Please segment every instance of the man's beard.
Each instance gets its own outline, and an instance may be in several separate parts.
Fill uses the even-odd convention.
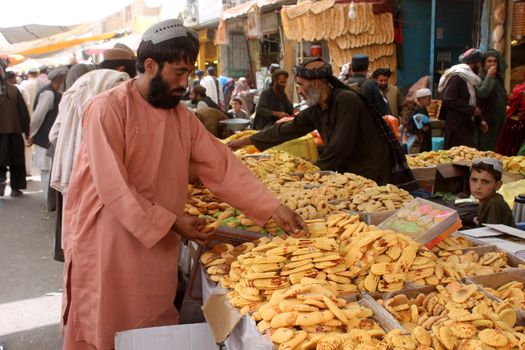
[[[321,89],[319,88],[311,88],[308,94],[305,96],[303,98],[306,104],[310,107],[315,105],[318,103],[319,103],[321,95]]]
[[[479,68],[476,64],[476,66],[471,66],[472,71],[477,75],[479,72]]]
[[[388,88],[388,84],[378,84],[379,88],[383,91],[384,91]]]
[[[285,88],[284,86],[277,84],[275,87],[275,89],[279,94],[284,92]]]
[[[176,107],[180,101],[183,93],[187,90],[181,88],[173,90],[170,90],[169,85],[162,79],[161,72],[160,68],[155,75],[151,80],[149,85],[149,89],[148,93],[147,100],[151,105],[157,108],[167,109],[171,109]],[[174,95],[173,92],[181,92],[181,95]]]

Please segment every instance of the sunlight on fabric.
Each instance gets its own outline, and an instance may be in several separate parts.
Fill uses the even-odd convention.
[[[8,334],[20,332],[51,325],[56,324],[58,333],[58,326],[60,322],[61,305],[62,295],[51,295],[31,299],[27,299],[8,303],[0,304],[0,337]]]

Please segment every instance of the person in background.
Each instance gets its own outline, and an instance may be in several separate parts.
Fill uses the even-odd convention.
[[[374,71],[372,75],[373,78],[376,82],[382,94],[385,98],[387,102],[388,106],[388,115],[392,115],[400,120],[403,120],[405,115],[407,112],[407,105],[406,101],[404,97],[401,93],[398,87],[389,83],[389,80],[392,74],[390,68],[379,68]]]
[[[197,107],[194,108],[198,111],[204,108],[213,108],[222,111],[219,105],[212,100],[207,94],[207,89],[203,86],[199,85],[194,87],[190,90],[190,95],[189,95],[191,103]]]
[[[367,78],[369,63],[369,57],[365,54],[357,54],[352,57],[351,65],[352,69],[350,78],[345,82],[350,88],[366,97],[382,117],[388,114],[387,102],[380,90],[375,80]]]
[[[200,84],[204,75],[204,71],[199,69],[195,71],[195,75],[196,79],[193,82],[193,86],[201,85]]]
[[[49,133],[54,123],[58,113],[58,108],[61,97],[61,93],[67,72],[67,67],[58,67],[50,71],[48,75],[50,83],[43,88],[35,100],[35,108],[31,118],[29,143],[34,145],[35,149],[33,161],[34,167],[40,170],[42,184],[46,206],[49,211],[54,209],[48,206],[48,200],[50,173],[52,162],[52,158],[48,155],[48,150],[50,146],[49,137]]]
[[[39,90],[50,83],[50,79],[48,78],[48,74],[49,68],[47,65],[43,65],[39,67],[39,74],[37,78],[39,82],[40,86],[40,88]]]
[[[483,65],[480,75],[482,82],[476,89],[478,101],[478,105],[481,111],[481,120],[487,124],[487,131],[482,133],[481,129],[477,128],[474,135],[476,148],[483,151],[495,151],[498,138],[504,123],[507,103],[507,95],[504,84],[504,74],[506,67],[503,56],[495,50],[489,50],[484,54]]]
[[[477,49],[468,49],[460,58],[461,63],[451,67],[444,73],[439,82],[438,90],[442,97],[443,103],[440,118],[445,120],[444,143],[444,148],[449,149],[453,147],[462,145],[470,147],[475,147],[474,140],[475,119],[479,118],[481,114],[480,110],[477,106],[476,87],[481,83],[481,79],[477,75],[481,66],[481,62],[483,58],[483,54]],[[482,132],[486,132],[487,122],[481,122]]]
[[[522,150],[525,143],[525,73],[521,84],[517,84],[512,90],[509,100],[506,112],[506,118],[496,146],[496,152],[506,156],[512,156],[523,152]]]
[[[402,127],[402,144],[407,148],[407,153],[411,154],[423,152],[432,150],[432,131],[427,108],[431,103],[431,99],[432,95],[430,90],[426,88],[416,91],[416,104],[413,110],[408,113],[406,122]]]
[[[418,188],[399,143],[386,123],[365,97],[354,92],[332,75],[332,66],[319,58],[295,67],[295,79],[299,93],[309,107],[301,112],[291,121],[272,126],[251,136],[235,140],[229,143],[230,148],[237,148],[252,144],[261,151],[277,145],[303,136],[315,130],[319,131],[325,144],[325,148],[316,164],[322,170],[354,173],[371,179],[382,185],[390,183],[410,191]]]
[[[233,92],[235,88],[235,80],[232,78],[227,78],[227,79],[223,87],[223,91],[225,107],[225,110],[227,110],[233,96]]]
[[[240,98],[235,97],[231,100],[231,104],[232,108],[228,111],[229,114],[235,118],[249,119],[250,117],[246,111],[242,109],[242,102]]]
[[[249,113],[253,113],[253,96],[249,97],[250,85],[245,77],[240,77],[236,83],[235,82],[235,87],[231,96],[241,99],[242,103],[242,108]]]
[[[26,174],[24,150],[25,146],[22,134],[29,138],[29,127],[30,119],[27,107],[20,91],[12,84],[6,81],[3,67],[0,64],[0,197],[4,195],[6,186],[7,176],[7,171],[9,170],[10,177],[11,197],[17,197],[23,194],[21,190],[26,189]]]
[[[50,178],[50,187],[57,191],[56,203],[57,209],[55,232],[55,240],[54,259],[60,261],[64,261],[62,246],[62,235],[63,203],[66,199],[67,192],[74,161],[78,152],[83,135],[82,128],[82,114],[86,105],[94,96],[118,85],[136,75],[135,56],[128,50],[117,48],[104,50],[104,60],[101,65],[80,76],[78,69],[72,76],[70,72],[82,64],[77,65],[70,69],[66,78],[71,85],[62,96],[57,117],[49,133],[49,141],[55,147]],[[104,69],[100,66],[108,67],[110,69]],[[127,59],[131,62],[122,62]]]
[[[286,95],[285,90],[289,75],[287,71],[278,69],[272,73],[272,87],[265,90],[261,93],[258,103],[256,107],[256,112],[254,122],[254,128],[257,130],[262,130],[275,124],[277,120],[287,117],[291,117],[294,112],[293,106]]]
[[[207,70],[207,75],[200,81],[200,85],[206,89],[207,96],[216,104],[220,106],[224,106],[224,98],[223,91],[220,85],[219,81],[216,76],[216,71],[215,67],[209,67]]]
[[[280,69],[280,68],[279,64],[273,63],[269,66],[269,67],[267,71],[267,75],[264,80],[263,86],[263,90],[265,90],[271,87],[272,83],[272,75],[275,70]]]
[[[38,70],[33,68],[28,71],[27,79],[22,82],[21,86],[24,92],[24,98],[26,102],[28,111],[31,117],[34,107],[34,102],[39,91],[43,86],[41,86],[39,80],[37,80],[38,74]]]
[[[188,80],[199,52],[198,34],[184,26],[180,20],[171,19],[155,24],[144,32],[137,54],[138,77],[96,96],[85,108],[83,116],[84,137],[73,169],[64,212],[64,290],[62,328],[64,335],[64,350],[114,349],[116,333],[124,330],[179,324],[179,314],[173,303],[178,283],[179,250],[183,239],[204,245],[211,235],[201,231],[208,224],[205,219],[184,215],[190,169],[195,173],[206,187],[233,207],[238,208],[261,227],[271,218],[281,227],[291,233],[308,230],[304,220],[274,197],[226,146],[207,131],[195,116],[179,101],[188,88]]]
[[[73,85],[76,80],[85,74],[91,71],[96,69],[96,65],[92,64],[87,64],[81,63],[73,66],[69,69],[67,74],[66,77],[64,85],[64,91],[66,91]]]
[[[472,163],[470,170],[470,193],[479,201],[480,208],[477,216],[473,222],[479,226],[483,224],[501,224],[513,227],[516,227],[512,212],[502,196],[496,192],[502,187],[502,162],[494,158],[477,158]]]

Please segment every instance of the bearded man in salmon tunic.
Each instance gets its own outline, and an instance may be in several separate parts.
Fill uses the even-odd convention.
[[[63,314],[62,325],[65,332],[64,350],[113,349],[115,332],[148,327],[178,324],[178,313],[173,304],[177,288],[179,250],[181,238],[203,244],[210,235],[197,230],[206,222],[198,218],[183,216],[183,209],[187,199],[188,174],[192,172],[218,197],[241,211],[261,226],[272,217],[278,225],[290,232],[306,230],[305,222],[294,212],[280,203],[235,156],[229,149],[206,130],[195,115],[179,102],[188,87],[188,77],[192,73],[199,50],[198,36],[177,20],[167,20],[152,26],[144,34],[137,52],[137,67],[139,76],[97,96],[86,107],[83,116],[84,138],[74,164],[64,216],[64,241],[65,261]]]

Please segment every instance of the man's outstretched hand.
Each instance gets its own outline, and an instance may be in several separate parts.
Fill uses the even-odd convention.
[[[243,137],[245,138],[236,139],[231,141],[227,144],[230,149],[235,150],[236,150],[245,146],[250,145],[252,144],[250,138],[251,137]]]
[[[296,213],[289,208],[283,205],[281,205],[275,212],[272,217],[272,218],[278,226],[286,232],[290,234],[296,234],[302,231],[308,234],[308,229],[307,225],[300,215]]]
[[[209,223],[205,219],[187,216],[182,216],[177,218],[174,225],[173,225],[172,229],[183,238],[198,243],[199,245],[203,245],[206,242],[210,235],[210,233],[204,233],[200,231]]]

